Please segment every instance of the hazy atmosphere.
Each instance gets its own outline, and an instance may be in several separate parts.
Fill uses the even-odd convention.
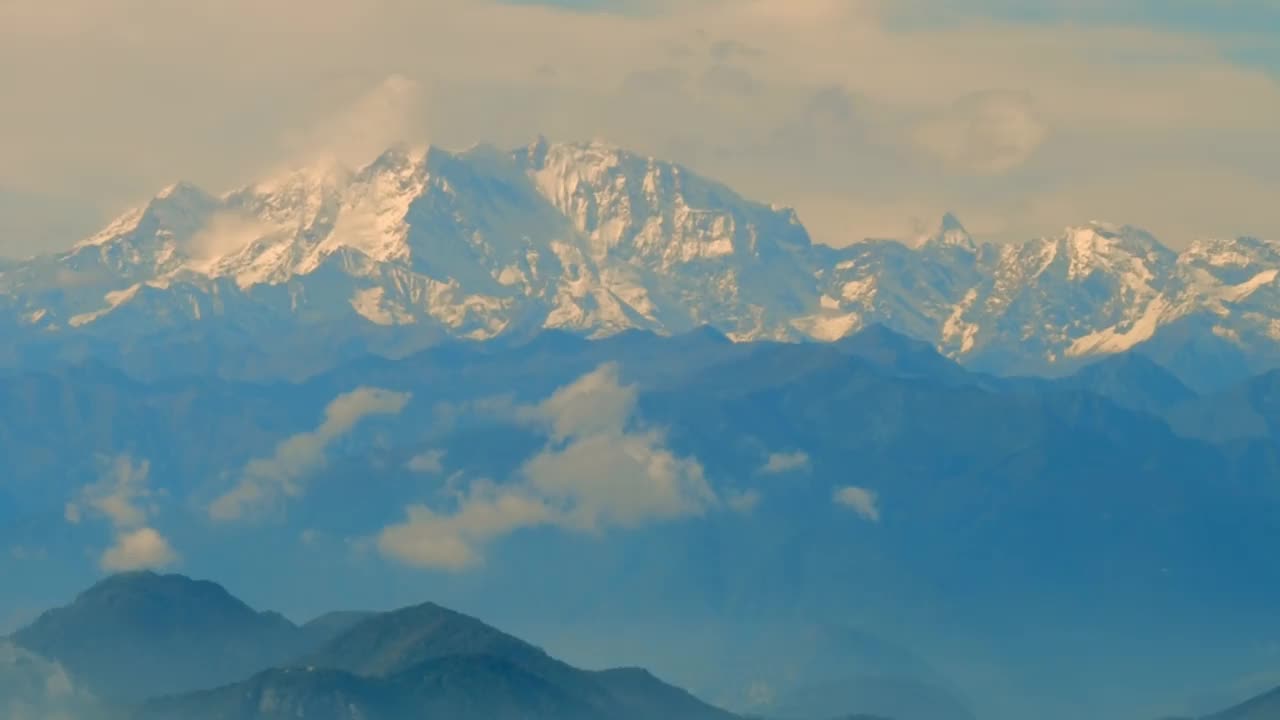
[[[0,7],[0,86],[6,99],[0,133],[0,255],[21,256],[66,247],[108,219],[180,178],[220,192],[330,153],[355,165],[366,163],[392,141],[428,142],[457,150],[481,141],[515,148],[541,133],[560,141],[598,138],[687,165],[753,196],[795,207],[818,241],[834,245],[915,234],[946,210],[956,211],[980,239],[1027,240],[1088,219],[1140,225],[1175,247],[1206,236],[1280,236],[1271,201],[1280,191],[1280,8],[1270,0],[1005,1],[950,3],[931,0],[594,0],[504,3],[482,0],[171,3],[160,0],[9,0]]]
[[[0,720],[1280,720],[1280,5],[1274,0],[365,0],[0,0]]]

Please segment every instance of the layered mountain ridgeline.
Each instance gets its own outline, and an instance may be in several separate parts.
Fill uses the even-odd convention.
[[[181,576],[143,572],[114,576],[90,588],[65,607],[50,610],[11,637],[16,644],[43,657],[55,659],[79,680],[84,689],[99,697],[128,701],[228,683],[295,657],[329,639],[324,632],[306,632],[278,614],[256,612],[215,583],[193,581]],[[342,624],[325,628],[336,632]]]
[[[938,658],[989,652],[988,662],[1042,670],[1046,685],[1068,676],[1078,691],[1102,704],[1107,690],[1163,699],[1169,684],[1224,683],[1262,661],[1228,651],[1227,636],[1251,648],[1273,614],[1265,600],[1280,584],[1267,550],[1277,532],[1277,406],[1265,375],[1224,393],[1198,394],[1144,359],[1122,354],[1064,379],[1004,379],[971,372],[921,343],[876,326],[831,344],[734,343],[710,328],[670,337],[634,330],[593,341],[553,330],[525,342],[450,342],[399,360],[365,357],[299,384],[260,384],[196,377],[144,383],[99,365],[0,376],[0,454],[7,458],[0,543],[48,551],[38,573],[15,556],[0,556],[0,567],[28,580],[0,600],[17,606],[25,593],[54,592],[46,576],[90,574],[84,551],[110,542],[108,520],[95,506],[120,454],[147,465],[147,516],[187,562],[266,593],[278,607],[333,596],[349,607],[377,607],[429,597],[522,627],[565,620],[599,623],[595,642],[557,653],[583,667],[618,664],[608,639],[636,624],[647,628],[626,647],[644,650],[642,664],[722,705],[760,711],[828,698],[832,688],[925,686],[959,702],[927,720],[961,718],[977,701],[1008,689],[958,682]],[[492,487],[527,489],[530,460],[565,449],[534,421],[549,397],[587,376],[600,386],[615,440],[633,449],[638,438],[697,466],[710,491],[693,513],[605,528],[593,536],[570,524],[519,528],[518,539],[498,532],[468,568],[420,567],[378,546],[379,535],[418,504],[451,518],[463,499]],[[882,669],[890,653],[850,646],[818,653],[796,640],[797,629],[820,623],[869,629],[930,659]],[[261,523],[213,518],[213,503],[263,467],[292,475]],[[352,401],[404,396],[398,411],[362,416]],[[601,367],[615,366],[620,388],[634,387],[634,406],[618,405]],[[1070,637],[1104,632],[1110,661],[1088,660],[1097,649]],[[317,446],[298,466],[275,460],[278,449]],[[932,632],[963,633],[974,646],[936,647]],[[906,718],[892,698],[857,710]],[[1118,671],[1154,659],[1145,686]],[[85,516],[77,526],[63,519],[66,503],[79,503]],[[771,638],[752,636],[767,621],[780,628]],[[1210,650],[1188,652],[1196,637],[1213,641]],[[807,707],[835,716],[850,704]],[[720,622],[712,639],[694,630]],[[361,581],[332,572],[335,562]]]
[[[706,704],[639,669],[584,672],[552,658],[543,651],[465,615],[429,603],[388,613],[330,614],[320,623],[335,633],[318,648],[282,660],[302,632],[271,613],[256,613],[213,583],[178,576],[135,573],[111,577],[81,594],[70,606],[48,612],[12,638],[26,650],[39,650],[59,666],[32,656],[25,676],[0,675],[5,688],[20,680],[40,691],[69,697],[89,686],[104,703],[95,712],[114,718],[209,720],[249,720],[305,717],[320,720],[405,720],[412,717],[439,717],[454,720],[596,720],[611,719],[732,720],[735,716]],[[186,692],[138,702],[180,688]],[[283,627],[294,628],[293,638],[282,638]],[[228,682],[227,675],[239,671],[245,675]],[[229,646],[236,666],[227,663]]]
[[[634,328],[676,334],[708,322],[736,340],[839,338],[878,322],[915,337],[976,369],[1061,374],[1090,359],[1139,346],[1196,388],[1216,387],[1280,364],[1280,246],[1256,239],[1207,240],[1175,253],[1138,228],[1092,223],[1020,245],[981,245],[950,215],[921,239],[856,243],[842,249],[814,245],[794,212],[753,202],[682,167],[601,144],[560,144],[541,140],[512,151],[393,147],[363,168],[317,165],[216,196],[180,182],[66,252],[0,267],[0,325],[20,341],[0,348],[0,363],[32,367],[98,356],[137,372],[157,375],[203,368],[239,378],[300,377],[330,368],[363,351],[397,356],[448,338],[520,337],[543,327],[599,336]]]
[[[1280,412],[1260,377],[1241,389],[1201,397],[1139,357],[1120,356],[1061,380],[999,379],[969,372],[921,344],[876,327],[834,345],[729,342],[709,331],[668,338],[632,332],[593,342],[553,332],[520,346],[457,342],[396,361],[363,359],[294,387],[195,379],[143,384],[101,367],[0,377],[0,409],[23,424],[0,424],[0,452],[11,461],[4,485],[19,518],[54,515],[104,472],[99,457],[127,454],[150,463],[151,483],[174,497],[170,526],[185,512],[201,513],[253,459],[272,456],[281,441],[318,427],[330,402],[360,386],[377,387],[411,396],[399,415],[372,416],[351,429],[315,469],[299,508],[310,526],[353,538],[374,532],[402,514],[407,492],[431,478],[411,468],[414,457],[443,451],[442,471],[478,478],[510,478],[543,444],[537,433],[488,400],[506,395],[512,405],[535,404],[603,364],[617,363],[621,383],[637,386],[637,418],[663,429],[676,454],[697,458],[720,497],[752,492],[762,498],[752,524],[717,513],[686,531],[733,535],[704,547],[732,546],[741,532],[748,546],[792,536],[797,515],[813,515],[803,553],[814,552],[857,528],[830,499],[835,489],[854,485],[876,493],[886,521],[858,531],[858,542],[886,584],[932,577],[977,564],[983,573],[956,574],[954,581],[977,593],[998,577],[1013,581],[1051,549],[1060,565],[1051,581],[1076,594],[1092,582],[1180,584],[1199,594],[1208,568],[1240,583],[1211,582],[1217,593],[1272,580],[1246,568],[1274,526],[1276,435]],[[740,613],[819,604],[832,609],[847,599],[837,576],[773,585],[763,573],[795,573],[756,563],[749,582],[761,592],[711,587],[692,565],[681,602]],[[761,471],[772,454],[793,455],[798,465],[783,475]],[[4,529],[13,543],[38,542],[21,518]],[[607,582],[574,601],[609,607]],[[693,540],[665,527],[654,548]],[[623,593],[616,601],[644,607],[643,593]],[[171,529],[201,543],[199,524]]]
[[[804,715],[796,708],[778,708],[775,713],[738,716],[717,709],[637,668],[585,672],[562,662],[534,646],[465,615],[428,603],[383,613],[331,613],[316,623],[335,631],[320,647],[229,684],[138,701],[122,701],[120,692],[134,693],[147,679],[139,677],[120,689],[111,685],[121,674],[103,664],[85,664],[77,647],[50,646],[50,660],[10,643],[0,643],[0,708],[10,720],[278,720],[303,717],[313,720],[408,720],[413,717],[458,720],[806,720],[835,717],[839,720],[891,720],[886,714]],[[97,637],[114,639],[115,662],[143,675],[155,669],[158,658],[190,669],[185,679],[198,684],[216,684],[223,670],[190,662],[194,656],[219,657],[228,642],[208,632],[185,632],[185,648],[156,635],[155,626],[136,622],[140,614],[160,614],[198,628],[242,628],[275,615],[250,610],[217,585],[180,576],[132,573],[109,578],[81,594],[69,607],[51,611],[15,637],[20,644],[35,626],[47,635],[69,636],[95,627]],[[1276,717],[1278,690],[1200,720],[1269,720]],[[938,701],[936,692],[914,686],[897,700],[923,709]],[[279,653],[260,641],[258,663],[267,663]],[[854,693],[873,703],[876,688],[856,687]],[[932,710],[891,717],[947,717]],[[275,640],[277,629],[264,623],[259,629]],[[94,698],[85,687],[97,686],[103,693]],[[77,674],[64,669],[72,662],[81,665]]]

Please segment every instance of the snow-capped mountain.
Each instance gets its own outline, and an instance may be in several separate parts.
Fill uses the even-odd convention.
[[[0,323],[27,337],[142,337],[215,323],[250,337],[288,327],[393,327],[431,339],[445,336],[483,339],[546,326],[599,336],[632,328],[675,333],[710,323],[736,339],[833,340],[877,322],[930,342],[957,360],[997,370],[1045,371],[1137,346],[1172,324],[1206,326],[1217,342],[1268,358],[1280,348],[1280,246],[1251,238],[1205,241],[1177,254],[1140,229],[1094,222],[1020,245],[979,244],[951,214],[932,233],[907,241],[867,241],[841,249],[813,245],[794,211],[755,203],[681,167],[599,143],[561,144],[541,140],[507,153],[485,145],[461,152],[395,146],[361,169],[324,162],[217,196],[185,183],[173,185],[66,252],[0,268]]]

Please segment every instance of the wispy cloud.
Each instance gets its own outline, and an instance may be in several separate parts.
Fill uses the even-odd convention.
[[[440,449],[431,449],[415,456],[410,459],[407,464],[408,469],[414,472],[432,474],[437,474],[443,472],[443,462],[446,452]]]
[[[878,498],[875,492],[861,487],[853,486],[847,486],[836,489],[833,494],[833,501],[838,504],[849,508],[862,517],[872,522],[880,522],[880,510],[878,504]]]
[[[666,445],[662,431],[642,424],[636,417],[636,389],[619,383],[616,365],[605,365],[557,391],[539,405],[514,407],[511,420],[540,428],[549,437],[546,447],[524,462],[513,481],[502,485],[478,480],[459,493],[456,510],[446,514],[421,505],[408,508],[406,521],[386,528],[378,538],[382,553],[411,565],[454,570],[468,567],[480,561],[484,544],[525,527],[552,526],[578,532],[601,532],[610,528],[634,528],[647,523],[701,514],[720,504],[696,459],[676,456]]]
[[[247,513],[267,509],[282,499],[302,495],[307,477],[325,465],[327,447],[335,440],[347,434],[363,419],[377,415],[394,415],[400,413],[410,399],[409,394],[374,388],[362,387],[338,396],[326,407],[324,420],[316,429],[296,434],[279,443],[271,456],[252,460],[245,466],[235,487],[215,500],[209,507],[209,515],[213,520],[222,522],[238,520]]]
[[[791,451],[789,452],[779,452],[771,453],[758,471],[763,474],[782,474],[807,469],[810,464],[810,458],[807,452],[801,451]]]

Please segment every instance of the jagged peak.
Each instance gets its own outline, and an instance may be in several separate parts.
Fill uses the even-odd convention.
[[[930,229],[917,236],[913,242],[905,243],[912,247],[919,249],[930,247],[950,247],[957,248],[970,252],[976,252],[978,247],[972,236],[953,212],[947,210]]]
[[[397,142],[388,147],[358,172],[362,173],[377,169],[401,167],[418,162],[430,151],[431,145],[404,142]]]
[[[1172,257],[1176,254],[1157,239],[1153,234],[1138,226],[1097,221],[1091,221],[1083,225],[1067,227],[1055,241],[1065,244],[1074,254],[1085,256],[1108,252],[1113,249],[1119,249],[1130,253],[1143,254],[1155,253]]]
[[[155,195],[153,200],[159,200],[180,199],[188,197],[208,197],[208,194],[202,189],[193,183],[184,180],[180,180],[167,186]]]
[[[957,216],[952,211],[948,211],[943,214],[938,224],[937,233],[942,234],[949,232],[959,232],[968,234],[968,232]]]

